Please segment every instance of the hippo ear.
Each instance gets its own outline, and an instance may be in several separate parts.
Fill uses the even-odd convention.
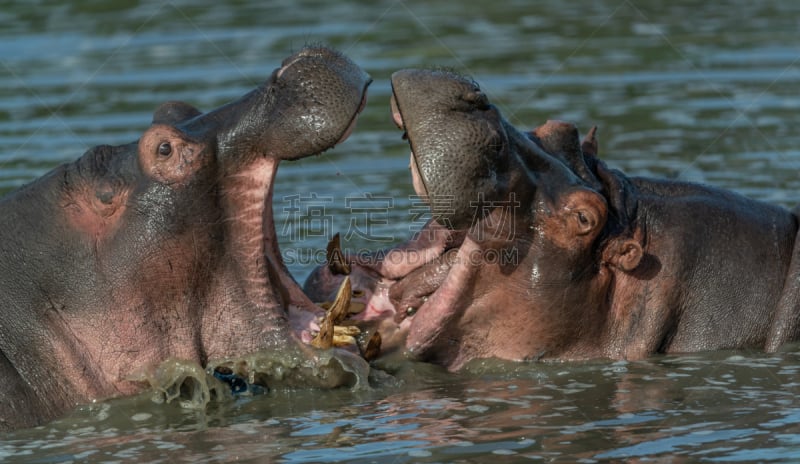
[[[597,131],[597,126],[593,126],[590,130],[585,136],[581,144],[581,149],[583,154],[588,156],[597,157],[599,148],[598,145],[598,141],[596,133]]]
[[[198,109],[188,103],[177,101],[168,101],[159,106],[154,113],[152,123],[154,125],[160,124],[169,125],[176,125],[181,122],[202,114]]]
[[[581,142],[577,127],[572,123],[556,120],[547,120],[545,124],[528,133],[528,138],[535,142],[548,153],[560,159],[577,175],[592,188],[599,189],[600,185],[589,168],[585,155],[585,150],[589,150],[591,155],[595,155],[597,151],[595,146],[594,151],[591,151],[592,145],[585,140]],[[595,128],[589,133],[596,146]]]
[[[609,242],[603,251],[602,256],[603,262],[626,272],[630,272],[637,268],[643,256],[643,250],[641,244],[637,241],[631,238],[617,237]]]

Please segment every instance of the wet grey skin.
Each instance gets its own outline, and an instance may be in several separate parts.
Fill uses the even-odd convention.
[[[307,384],[327,387],[349,383],[349,374],[337,368],[313,370],[318,353],[300,341],[320,310],[307,299],[285,267],[278,249],[272,213],[272,192],[279,162],[322,153],[348,137],[365,102],[370,77],[344,55],[322,46],[306,47],[286,59],[259,87],[235,101],[205,113],[184,102],[167,102],[155,111],[152,123],[136,142],[118,146],[104,145],[92,148],[75,162],[64,164],[0,200],[0,358],[0,430],[35,425],[91,400],[136,393],[147,386],[132,377],[170,357],[206,365],[263,350],[305,366]]]
[[[475,359],[496,358],[512,360],[641,359],[655,354],[743,348],[773,350],[800,337],[800,259],[795,245],[799,221],[793,212],[714,187],[682,181],[629,176],[610,168],[598,156],[597,129],[591,129],[582,142],[575,124],[552,120],[532,130],[514,128],[473,80],[449,71],[409,69],[392,74],[392,115],[411,147],[410,165],[415,192],[428,199],[434,219],[422,231],[397,248],[376,253],[375,259],[351,263],[351,278],[364,293],[365,314],[382,322],[382,329],[394,335],[394,343],[412,357],[459,370]],[[335,274],[321,267],[310,276],[315,283],[336,282]],[[758,269],[756,276],[742,269]]]

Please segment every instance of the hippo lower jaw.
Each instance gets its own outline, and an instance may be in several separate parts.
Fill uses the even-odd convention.
[[[277,241],[277,236],[272,208],[274,188],[272,184],[266,189],[267,193],[262,204],[263,216],[262,234],[266,261],[275,264],[275,272],[286,294],[285,301],[291,327],[295,335],[303,342],[307,344],[311,342],[314,333],[320,329],[316,321],[324,314],[324,310],[312,302],[304,292],[285,266]],[[334,146],[344,142],[352,133],[356,126],[357,118],[366,106],[367,96],[367,88],[365,87],[360,105],[352,117],[351,121]],[[271,175],[274,179],[275,171]],[[277,169],[277,162],[274,168]]]
[[[474,349],[480,349],[480,341],[453,339],[452,332],[445,335],[444,331],[455,325],[472,305],[476,297],[471,290],[482,263],[480,257],[484,255],[481,245],[472,240],[462,231],[450,231],[445,237],[441,236],[442,227],[432,221],[419,234],[439,234],[432,248],[421,250],[389,251],[398,255],[388,254],[378,268],[369,270],[370,274],[378,276],[371,291],[367,290],[363,298],[366,309],[352,319],[377,323],[376,329],[382,336],[384,353],[396,348],[402,348],[413,358],[443,365],[453,371],[460,369],[468,359],[461,354],[463,346],[477,343]]]
[[[472,256],[480,252],[478,245],[467,237],[458,250],[440,284],[423,302],[410,318],[405,346],[410,353],[417,358],[444,364],[448,369],[455,370],[461,368],[462,362],[449,346],[456,347],[466,342],[465,340],[442,340],[443,330],[449,327],[464,313],[471,303],[470,289],[478,268]]]
[[[265,179],[269,179],[269,184],[265,187],[266,195],[259,199],[259,205],[255,208],[261,211],[261,229],[260,233],[265,263],[269,265],[268,280],[256,282],[257,288],[268,289],[271,282],[280,282],[280,287],[284,293],[283,298],[293,333],[302,341],[307,344],[311,341],[312,333],[319,330],[316,319],[323,314],[324,310],[313,303],[302,290],[294,278],[288,271],[284,264],[277,240],[277,236],[272,208],[274,188],[274,179],[278,165],[277,161],[266,158],[262,162],[261,173],[256,173],[257,177],[266,173]],[[345,141],[351,134],[356,124],[357,117],[364,108],[366,103],[366,87],[361,104],[336,145]],[[264,276],[263,272],[257,275]]]

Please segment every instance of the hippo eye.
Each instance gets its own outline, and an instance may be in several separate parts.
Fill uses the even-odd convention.
[[[157,151],[158,155],[166,157],[170,156],[172,149],[171,144],[168,142],[162,142],[158,147]]]

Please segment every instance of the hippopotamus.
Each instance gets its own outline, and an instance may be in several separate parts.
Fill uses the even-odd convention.
[[[320,311],[304,294],[286,268],[280,254],[272,214],[272,195],[278,163],[321,153],[347,138],[365,104],[370,77],[346,56],[322,46],[310,46],[288,57],[259,87],[236,100],[206,113],[182,102],[166,102],[155,111],[151,124],[136,142],[116,146],[102,145],[90,149],[76,161],[64,164],[0,200],[0,418],[0,430],[40,424],[83,402],[135,393],[147,387],[130,376],[137,371],[170,359],[182,359],[209,366],[218,360],[260,350],[271,350],[306,360],[305,368],[313,370],[317,351],[301,342]],[[334,386],[344,380],[333,371],[320,369],[319,386]]]
[[[458,370],[474,359],[538,360],[641,359],[655,354],[730,349],[777,350],[784,343],[798,339],[800,312],[800,260],[797,247],[798,219],[796,213],[719,188],[684,181],[628,176],[599,159],[596,127],[582,140],[575,124],[552,120],[531,131],[513,127],[474,81],[450,71],[409,69],[392,74],[391,115],[411,147],[410,166],[414,191],[429,204],[432,220],[404,245],[372,254],[347,257],[351,281],[367,306],[360,316],[380,323],[385,351],[393,344],[412,357]],[[324,300],[341,275],[331,266],[322,266],[311,273],[305,287],[314,300]]]

